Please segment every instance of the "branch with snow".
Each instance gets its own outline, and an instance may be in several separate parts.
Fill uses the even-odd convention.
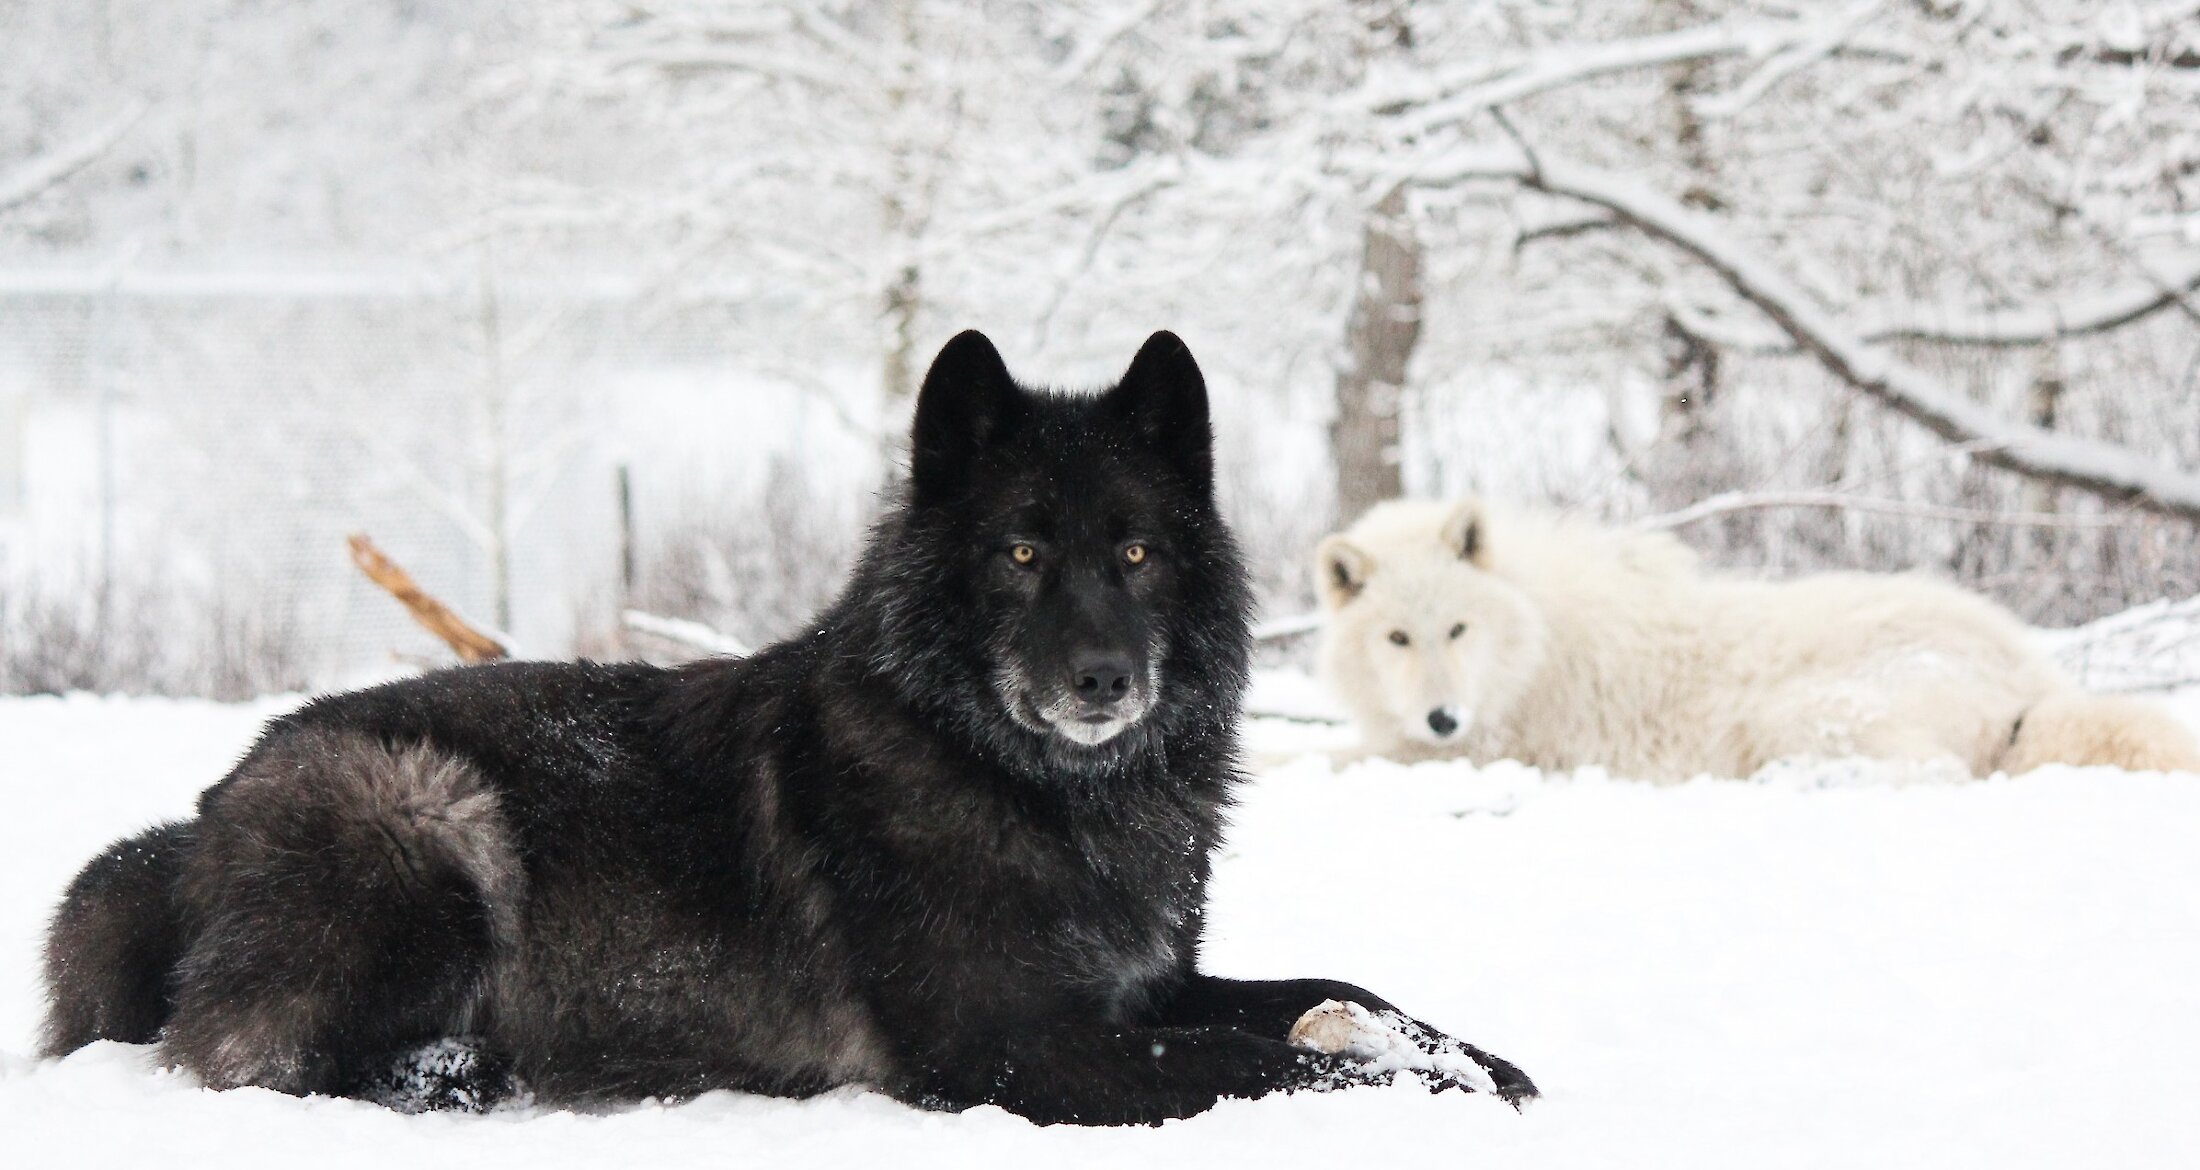
[[[2123,693],[2167,690],[2200,682],[2200,596],[2179,601],[2159,600],[2074,628],[2041,632],[2048,649],[2061,666],[2090,691]]]
[[[1882,11],[1881,4],[1868,2],[1853,7],[1845,14],[1823,25],[1820,31],[1773,54],[1747,78],[1731,90],[1702,99],[1694,105],[1699,116],[1721,118],[1734,116],[1756,102],[1782,82],[1841,50],[1870,20]]]
[[[0,176],[0,215],[25,204],[66,181],[104,156],[134,128],[150,107],[140,104],[78,140],[21,165],[11,172]]]
[[[1276,641],[1316,631],[1324,624],[1324,616],[1318,612],[1309,612],[1265,621],[1255,626],[1252,632],[1253,639],[1257,642]]]
[[[1719,493],[1684,508],[1635,520],[1631,526],[1642,529],[1671,530],[1735,512],[1777,509],[1830,509],[1960,523],[2026,527],[2069,528],[2112,528],[2132,525],[2136,518],[2128,515],[2077,515],[1964,508],[1854,495],[1840,491],[1755,491]]]
[[[1764,59],[1798,48],[1817,47],[1813,59],[1831,54],[1884,6],[1876,0],[1866,0],[1830,19],[1740,23],[1721,21],[1675,32],[1587,45],[1572,43],[1537,51],[1502,71],[1438,83],[1422,94],[1389,94],[1367,104],[1368,113],[1398,118],[1388,131],[1402,140],[1418,139],[1471,119],[1491,108],[1605,76],[1679,63],[1729,57]]]
[[[1733,239],[1728,226],[1632,179],[1538,151],[1490,148],[1457,153],[1445,165],[1422,168],[1415,181],[1435,185],[1479,180],[1503,181],[1603,208],[1623,222],[1688,254],[1716,274],[1734,293],[1764,314],[1793,344],[1846,384],[1951,443],[1981,443],[1976,459],[2034,479],[2066,485],[2119,503],[2200,523],[2200,474],[2158,465],[2128,447],[2061,434],[2001,418],[1925,373],[1870,345],[1862,334],[1822,309],[1769,260]]]
[[[622,622],[627,628],[712,655],[744,657],[753,652],[744,643],[703,623],[684,619],[669,618],[629,608],[621,613]]]
[[[1916,341],[1980,347],[2001,348],[2046,344],[2060,339],[2112,331],[2179,303],[2184,296],[2200,290],[2200,260],[2187,260],[2172,268],[2154,270],[2152,279],[2073,302],[1997,310],[1944,312],[1913,307],[1900,310],[1880,309],[1873,314],[1877,321],[1859,330],[1860,339],[1869,342]]]

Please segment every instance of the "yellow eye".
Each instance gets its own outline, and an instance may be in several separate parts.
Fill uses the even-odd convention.
[[[1032,545],[1019,543],[1011,547],[1010,554],[1013,561],[1020,566],[1027,566],[1033,563],[1037,556],[1037,550]]]
[[[1140,543],[1132,543],[1125,548],[1122,554],[1125,561],[1132,565],[1140,565],[1147,557],[1147,547]]]

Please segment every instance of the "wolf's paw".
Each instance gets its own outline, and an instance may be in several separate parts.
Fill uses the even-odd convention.
[[[1515,1066],[1400,1013],[1371,1011],[1358,1004],[1328,1000],[1303,1014],[1286,1038],[1294,1045],[1346,1058],[1364,1070],[1390,1077],[1401,1071],[1415,1075],[1434,1092],[1449,1088],[1494,1095],[1517,1108],[1539,1094],[1531,1080]]]
[[[386,1065],[369,1075],[356,1094],[403,1114],[442,1111],[481,1112],[514,1095],[517,1087],[505,1062],[485,1053],[471,1037],[451,1037],[393,1055]]]

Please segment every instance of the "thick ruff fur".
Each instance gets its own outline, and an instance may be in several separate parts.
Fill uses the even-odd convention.
[[[1626,776],[1669,782],[1700,774],[1741,777],[1781,758],[1863,756],[1923,762],[1971,775],[2021,771],[2050,763],[2200,771],[2193,736],[2166,713],[2141,701],[2083,695],[2041,654],[2013,614],[1969,592],[1919,576],[1837,573],[1764,583],[1700,571],[1692,555],[1669,535],[1621,530],[1469,501],[1385,503],[1318,549],[1314,574],[1330,618],[1321,657],[1328,682],[1352,708],[1369,752],[1411,758],[1516,759],[1551,769],[1600,764]]]
[[[907,498],[881,522],[845,594],[802,635],[748,657],[667,670],[639,664],[513,664],[456,670],[319,700],[271,722],[244,761],[200,799],[197,818],[116,844],[71,886],[49,934],[47,1053],[102,1039],[147,1042],[209,1084],[369,1096],[408,1108],[481,1105],[519,1086],[546,1100],[684,1095],[722,1087],[796,1096],[855,1083],[942,1108],[992,1102],[1041,1121],[1149,1122],[1201,1112],[1220,1098],[1383,1079],[1362,1062],[1285,1043],[1299,1015],[1331,998],[1394,1011],[1365,990],[1325,980],[1241,983],[1196,971],[1206,885],[1232,783],[1239,696],[1248,670],[1247,591],[1238,555],[1214,505],[1205,385],[1180,341],[1156,334],[1114,390],[1073,396],[1018,387],[984,337],[965,333],[943,350],[919,397]],[[1534,1094],[1517,1069],[1430,1030],[1428,1044],[1471,1056],[1509,1100]]]

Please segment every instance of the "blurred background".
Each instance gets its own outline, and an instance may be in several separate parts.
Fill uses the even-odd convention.
[[[899,2],[0,0],[0,692],[91,690],[227,696],[322,685],[446,652],[350,564],[344,537],[362,531],[459,612],[537,656],[665,651],[619,623],[625,608],[697,620],[753,645],[790,631],[836,590],[895,463],[914,388],[934,348],[961,328],[985,329],[1021,376],[1068,386],[1107,384],[1155,328],[1184,334],[1214,390],[1225,505],[1254,560],[1267,617],[1310,609],[1306,562],[1318,537],[1385,496],[1481,493],[1672,529],[1718,563],[1784,575],[1824,567],[1927,570],[1968,582],[2042,625],[2071,625],[2200,586],[2200,17],[2191,4],[1956,0],[1784,4],[1681,0],[903,0]]]

